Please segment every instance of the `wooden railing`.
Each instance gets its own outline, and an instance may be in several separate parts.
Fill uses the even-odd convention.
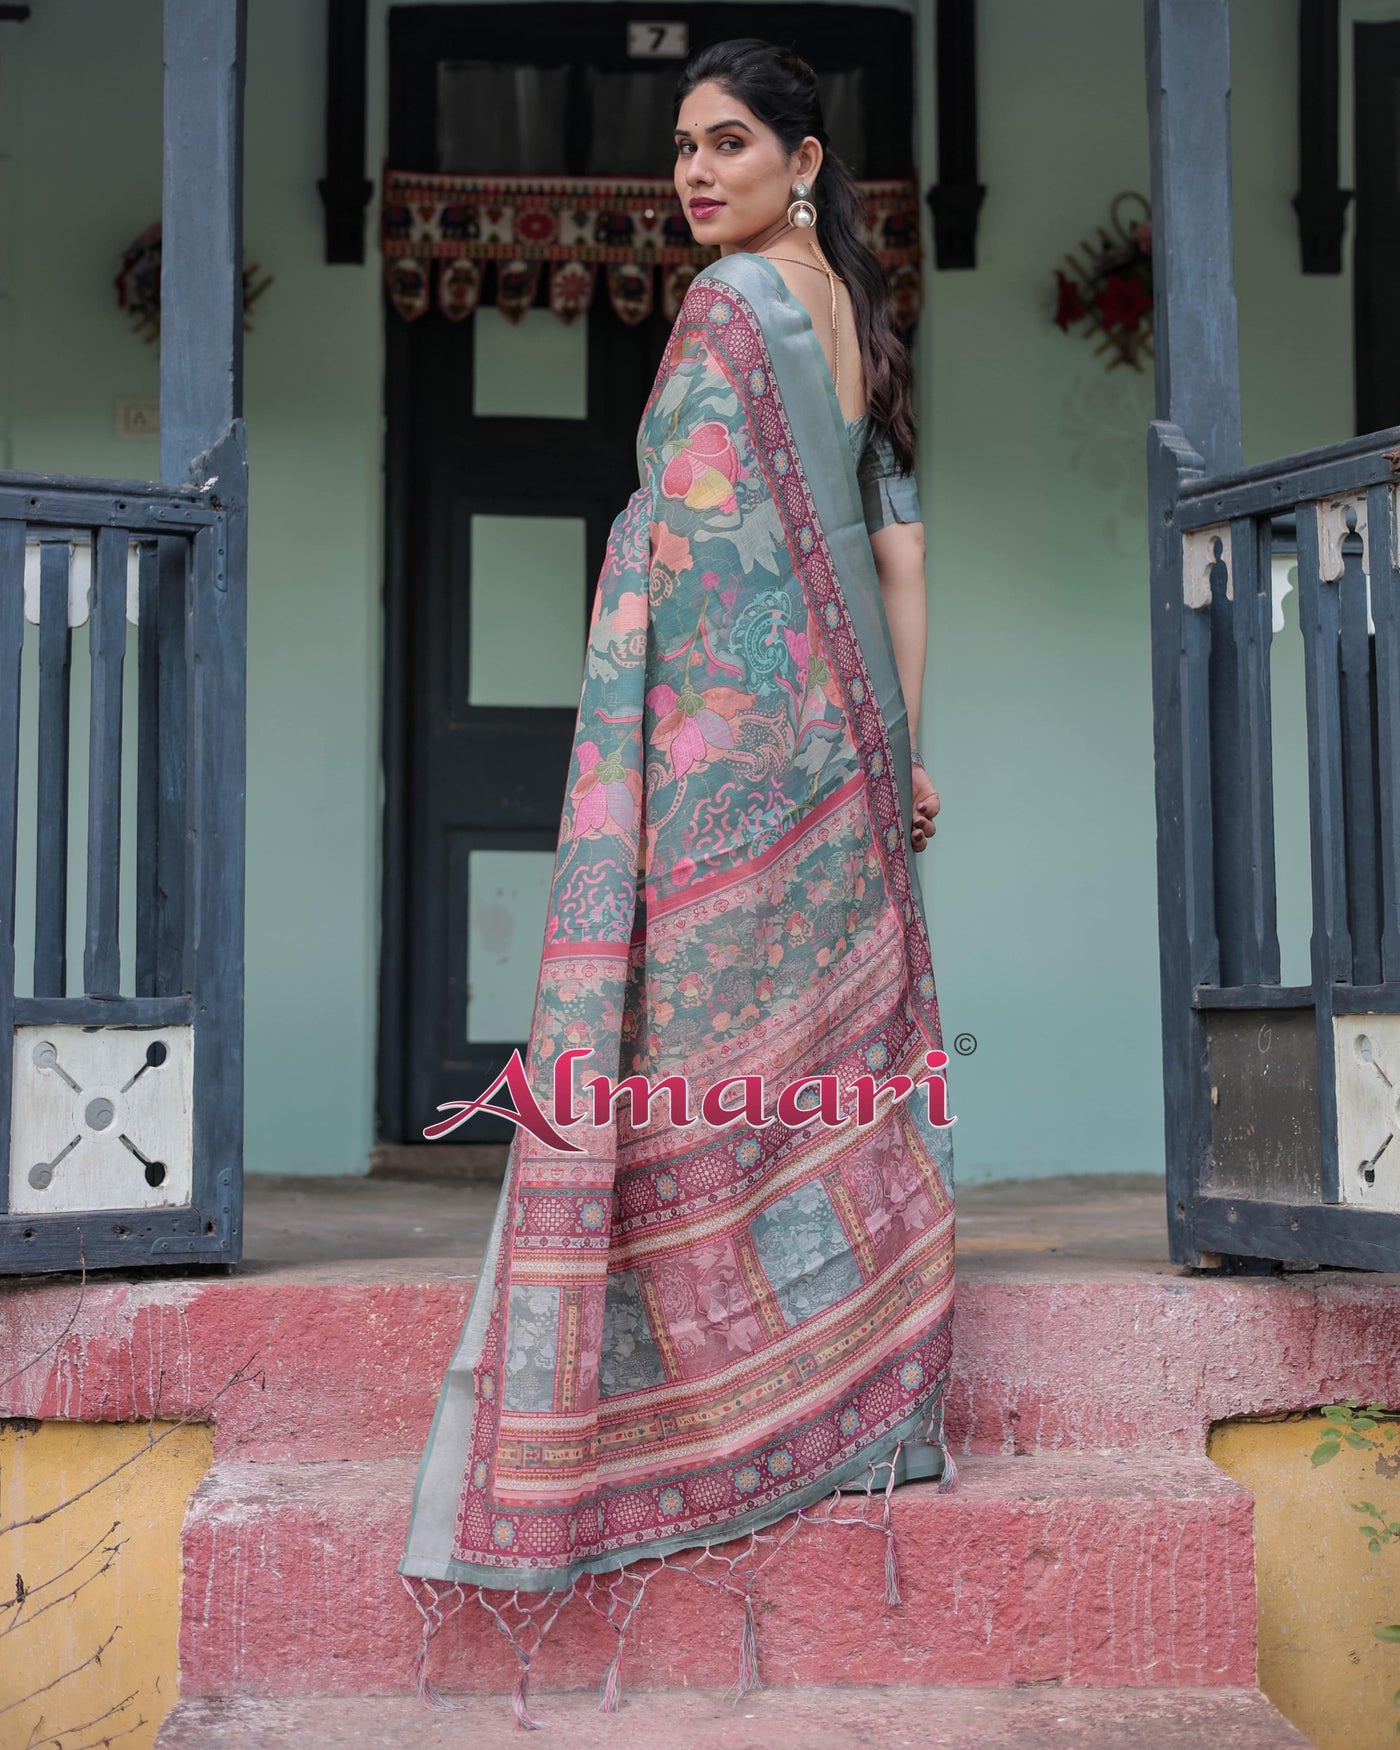
[[[243,862],[245,727],[245,531],[243,434],[238,422],[185,487],[0,474],[0,1106],[0,1266],[9,1270],[238,1258],[241,1228]],[[85,871],[69,882],[72,722],[87,715]],[[135,822],[133,959],[122,964],[123,773],[128,814]],[[32,892],[32,967],[16,968],[17,895]],[[68,964],[70,886],[84,897],[81,968]],[[73,634],[86,624],[88,698],[74,700]],[[135,678],[127,688],[128,624],[135,622]],[[134,729],[134,759],[124,760],[123,737]]]
[[[1211,478],[1177,426],[1156,422],[1149,441],[1152,620],[1168,1182],[1174,1254],[1190,1262],[1213,1254],[1400,1268],[1400,546],[1400,428]],[[1282,986],[1277,922],[1271,677],[1272,611],[1271,566],[1278,531],[1293,517],[1305,678],[1312,916],[1310,983]]]

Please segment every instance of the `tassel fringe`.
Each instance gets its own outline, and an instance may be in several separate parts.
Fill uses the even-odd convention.
[[[543,1723],[531,1716],[528,1707],[528,1683],[529,1671],[528,1664],[524,1664],[516,1686],[513,1701],[513,1708],[518,1724],[524,1729],[531,1731],[541,1729]]]
[[[903,1604],[894,1534],[892,1528],[886,1530],[885,1577],[884,1602],[893,1606]]]
[[[757,1637],[751,1597],[746,1596],[744,1604],[744,1623],[741,1637],[738,1691],[740,1698],[759,1686]]]
[[[444,1694],[428,1676],[430,1644],[449,1617],[473,1600],[485,1609],[509,1643],[521,1666],[512,1701],[518,1728],[533,1731],[546,1726],[529,1711],[530,1663],[564,1606],[576,1595],[606,1621],[617,1637],[616,1648],[599,1684],[598,1711],[615,1715],[620,1708],[622,1659],[626,1632],[652,1578],[664,1571],[678,1572],[743,1601],[737,1692],[738,1699],[761,1687],[753,1588],[774,1557],[805,1526],[855,1527],[882,1534],[884,1541],[883,1601],[891,1607],[904,1604],[898,1549],[892,1517],[892,1500],[903,1444],[898,1441],[888,1460],[869,1465],[866,1483],[837,1486],[824,1512],[815,1514],[800,1508],[780,1528],[748,1534],[744,1547],[699,1545],[689,1561],[659,1556],[634,1565],[619,1564],[616,1574],[577,1580],[561,1591],[523,1601],[518,1591],[496,1604],[486,1588],[403,1582],[423,1620],[423,1637],[413,1665],[419,1701],[430,1711],[458,1711],[469,1704]],[[957,1464],[942,1437],[940,1414],[923,1437],[943,1447],[944,1467],[936,1488],[944,1493],[958,1487]],[[847,1513],[840,1508],[841,1494],[854,1491],[866,1494],[864,1509]],[[877,1485],[884,1500],[879,1518],[871,1510]]]
[[[614,1714],[618,1711],[620,1699],[620,1670],[623,1646],[622,1638],[619,1634],[617,1648],[613,1657],[607,1668],[600,1686],[599,1712]]]

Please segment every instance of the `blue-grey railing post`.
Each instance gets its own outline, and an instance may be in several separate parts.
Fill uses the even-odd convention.
[[[221,1227],[226,1224],[233,1257],[241,1253],[243,1100],[243,969],[244,923],[247,519],[243,492],[247,466],[243,421],[238,420],[223,441],[195,463],[195,479],[207,485],[224,512],[220,524],[195,538],[190,652],[194,671],[205,678],[189,754],[190,846],[199,874],[187,890],[199,893],[195,935],[189,946],[196,999],[196,1100],[194,1112],[195,1201],[201,1209],[216,1208]]]
[[[1319,508],[1316,502],[1299,503],[1296,511],[1300,631],[1303,639],[1309,773],[1312,907],[1311,965],[1318,1031],[1320,1143],[1323,1200],[1335,1203],[1338,1193],[1336,1080],[1330,1070],[1336,984],[1352,982],[1353,955],[1348,913],[1348,878],[1344,796],[1343,719],[1339,657],[1340,603],[1336,581],[1321,577]]]
[[[98,529],[93,550],[89,642],[91,673],[88,787],[87,885],[84,990],[89,995],[116,996],[120,994],[119,914],[123,677],[126,637],[126,588],[128,537],[122,529]]]
[[[188,481],[195,458],[213,448],[242,413],[243,299],[242,294],[242,151],[246,0],[166,0],[164,19],[164,109],[162,217],[160,430],[162,479],[176,484]]]
[[[241,1256],[246,669],[247,459],[241,408],[241,130],[245,0],[169,0],[166,6],[161,482],[81,479],[0,471],[0,1274],[237,1259]],[[87,625],[90,660],[86,900],[82,992],[67,991],[67,845],[73,625]],[[137,629],[135,958],[124,968],[120,951],[125,657],[132,595]],[[34,992],[13,988],[19,758],[36,799]],[[37,624],[37,733],[32,756],[18,745],[26,617]]]
[[[1211,609],[1214,570],[1235,564],[1229,528],[1199,578],[1185,576],[1182,538],[1172,520],[1180,485],[1191,475],[1239,466],[1242,447],[1230,173],[1228,0],[1146,0],[1147,79],[1151,153],[1156,415],[1148,446],[1153,646],[1154,722],[1168,1225],[1173,1259],[1200,1262],[1189,1219],[1211,1137],[1205,1023],[1192,1004],[1196,983],[1218,981],[1221,950],[1215,928],[1224,926],[1226,959],[1240,959],[1241,925],[1253,908],[1245,875],[1246,821],[1233,821],[1223,859],[1216,854],[1212,795],[1244,796],[1260,768],[1258,735],[1247,757],[1234,734],[1211,734],[1211,618],[1229,634],[1230,697],[1239,703],[1238,682],[1250,683],[1248,638],[1241,667],[1226,601]],[[1250,934],[1262,947],[1263,918]]]
[[[1376,740],[1380,803],[1380,850],[1382,873],[1382,976],[1386,983],[1400,983],[1400,835],[1397,831],[1397,809],[1400,805],[1400,556],[1395,542],[1393,487],[1386,485],[1371,488],[1366,497],[1372,583],[1372,616],[1374,623],[1377,715]]]
[[[23,578],[25,553],[25,525],[21,520],[0,520],[0,1041],[4,1041],[7,1058],[14,1035],[15,935],[21,665],[24,636]],[[0,1180],[0,1209],[8,1207],[6,1170],[10,1157],[11,1102],[9,1064],[0,1061]]]
[[[1238,327],[1234,277],[1229,100],[1230,80],[1228,0],[1146,0],[1154,291],[1154,362],[1157,418],[1177,425],[1211,474],[1238,467],[1242,460]]]
[[[50,540],[40,544],[37,811],[33,995],[63,997],[66,985],[70,673],[69,584],[70,549],[67,540]]]
[[[197,481],[223,511],[219,525],[196,536],[190,590],[189,672],[201,680],[189,693],[184,969],[195,995],[194,1201],[199,1209],[218,1213],[205,1227],[226,1243],[225,1257],[240,1256],[242,1209],[244,862],[245,843],[247,466],[242,416],[242,151],[246,0],[166,0],[164,27],[165,90],[162,228],[161,467],[167,482]]]
[[[1181,539],[1170,519],[1182,480],[1201,474],[1201,463],[1177,428],[1161,420],[1151,425],[1148,444],[1154,750],[1159,890],[1159,941],[1164,1073],[1164,1129],[1169,1232],[1173,1257],[1180,1262],[1200,1262],[1189,1228],[1190,1199],[1194,1191],[1193,1165],[1210,1147],[1210,1113],[1205,1094],[1205,1032],[1191,1002],[1195,984],[1218,974],[1219,953],[1215,933],[1209,749],[1209,604],[1189,604],[1184,585]]]
[[[139,996],[170,995],[189,988],[185,948],[187,829],[187,742],[189,737],[186,634],[190,567],[188,542],[165,537],[143,546],[140,561],[138,630],[139,716],[136,899],[136,991]]]

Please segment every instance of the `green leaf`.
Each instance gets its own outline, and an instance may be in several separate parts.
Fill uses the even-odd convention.
[[[1377,1627],[1374,1631],[1374,1638],[1380,1641],[1389,1642],[1400,1642],[1400,1624],[1390,1624]]]
[[[1319,1466],[1325,1464],[1338,1455],[1341,1449],[1338,1440],[1321,1442],[1311,1455],[1311,1461],[1314,1466]]]
[[[1382,1546],[1378,1540],[1371,1538],[1368,1544],[1369,1553],[1378,1553]]]
[[[1381,1516],[1377,1507],[1369,1502],[1355,1502],[1351,1504],[1353,1511],[1379,1518]]]
[[[1369,1450],[1372,1444],[1370,1440],[1358,1434],[1347,1432],[1344,1436],[1346,1444],[1354,1450]]]
[[[1363,1415],[1358,1415],[1352,1419],[1351,1425],[1354,1430],[1373,1430],[1378,1424],[1374,1418]]]
[[[1352,1407],[1347,1405],[1334,1405],[1324,1407],[1321,1413],[1328,1421],[1341,1422],[1349,1422],[1352,1415]]]

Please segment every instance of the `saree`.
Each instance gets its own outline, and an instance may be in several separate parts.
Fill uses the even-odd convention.
[[[846,427],[808,312],[765,257],[738,253],[702,271],[688,291],[638,429],[639,487],[614,524],[595,598],[524,1075],[536,1101],[551,1112],[556,1063],[573,1095],[568,1153],[517,1126],[484,1263],[420,1464],[401,1575],[520,1596],[570,1591],[583,1579],[760,1531],[884,1467],[953,1482],[941,1424],[951,1347],[954,1236],[950,1123],[924,1086],[876,1101],[874,1122],[818,1123],[829,1089],[809,1080],[782,1121],[770,1115],[778,1089],[825,1075],[851,1115],[857,1079],[927,1078],[942,1039],[927,923],[908,848],[912,790],[908,723]],[[606,1110],[588,1092],[598,1077],[684,1078],[690,1123],[673,1082],[641,1115],[624,1095]],[[697,1119],[703,1094],[729,1083],[723,1122]],[[730,1079],[762,1075],[768,1094],[760,1116]]]

